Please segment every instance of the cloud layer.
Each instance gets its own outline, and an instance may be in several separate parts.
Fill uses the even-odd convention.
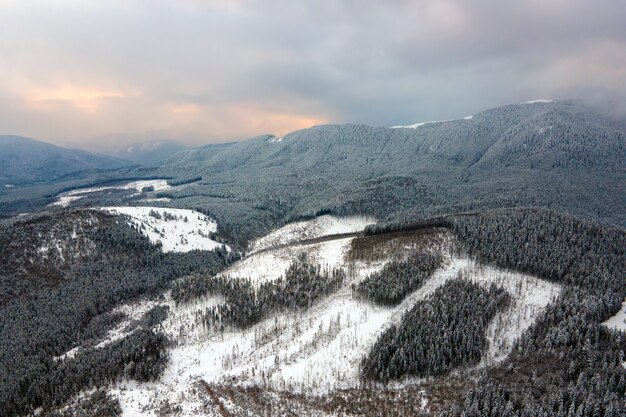
[[[410,124],[422,120],[460,117],[491,106],[537,98],[583,98],[626,115],[626,3],[616,0],[534,0],[510,2],[480,0],[292,1],[262,0],[182,1],[112,0],[104,2],[56,1],[29,2],[0,0],[0,133],[18,134],[91,149],[122,145],[124,141],[174,137],[195,144],[241,139],[263,133],[283,134],[292,130],[326,122],[359,122],[376,125]]]

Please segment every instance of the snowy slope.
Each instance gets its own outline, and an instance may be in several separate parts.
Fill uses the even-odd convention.
[[[97,348],[101,348],[106,346],[111,343],[124,338],[134,332],[137,329],[127,330],[132,322],[138,318],[142,317],[147,311],[158,304],[153,301],[141,301],[127,304],[111,310],[111,314],[120,313],[124,314],[125,318],[107,333],[94,347]],[[76,346],[65,353],[52,359],[57,360],[61,360],[74,357],[80,352],[81,348],[80,346]]]
[[[205,215],[193,210],[156,207],[105,207],[100,209],[109,213],[128,216],[130,223],[139,228],[139,231],[149,238],[152,243],[161,243],[163,252],[186,252],[194,250],[212,250],[223,245],[210,238],[210,233],[217,232],[217,223]]]
[[[119,397],[124,409],[139,413],[159,398],[184,399],[188,413],[183,415],[203,415],[192,411],[201,409],[198,402],[188,401],[198,380],[203,380],[210,384],[254,385],[265,388],[317,395],[323,395],[335,389],[355,388],[359,386],[359,362],[374,343],[381,331],[393,323],[399,322],[403,314],[417,301],[425,298],[446,282],[462,273],[469,279],[484,285],[494,282],[510,290],[514,300],[510,307],[495,318],[487,332],[490,348],[479,367],[504,359],[511,350],[513,343],[544,309],[549,301],[558,294],[560,287],[522,274],[516,274],[478,265],[469,259],[453,258],[422,287],[395,308],[385,308],[353,298],[348,285],[304,313],[284,313],[268,319],[247,330],[226,332],[222,335],[204,333],[199,329],[189,332],[189,321],[193,320],[194,312],[221,300],[207,299],[177,307],[170,305],[173,310],[164,326],[166,332],[183,343],[171,350],[170,364],[159,382],[148,384],[125,383],[117,387],[113,392]],[[369,270],[357,268],[352,277],[353,283],[363,278]],[[404,384],[421,382],[408,380],[394,385],[400,389]]]
[[[330,215],[324,215],[308,221],[302,221],[289,224],[257,240],[251,244],[251,251],[253,252],[269,248],[275,246],[292,242],[324,236],[362,231],[368,225],[377,223],[375,218],[362,216],[338,217]]]
[[[198,394],[199,383],[207,383],[211,386],[255,386],[265,389],[312,395],[325,395],[335,390],[359,387],[359,363],[385,328],[400,321],[404,313],[418,301],[424,299],[449,280],[460,276],[486,286],[493,283],[507,290],[512,295],[512,302],[505,310],[498,313],[486,331],[490,347],[477,367],[483,367],[503,360],[511,351],[514,343],[560,292],[560,286],[524,274],[514,273],[479,264],[470,258],[454,256],[444,247],[433,248],[447,256],[444,265],[420,288],[395,307],[381,307],[354,297],[350,285],[357,283],[369,274],[382,268],[391,258],[369,262],[349,259],[352,237],[302,245],[283,246],[250,255],[222,274],[232,277],[248,277],[255,285],[278,278],[297,255],[305,251],[310,261],[330,267],[342,267],[347,273],[347,280],[339,291],[322,300],[306,311],[288,312],[277,314],[245,330],[226,329],[224,333],[217,334],[205,329],[197,319],[196,313],[224,301],[219,297],[204,297],[176,306],[167,294],[163,303],[170,307],[170,314],[161,327],[175,343],[170,352],[170,362],[161,380],[143,385],[129,380],[116,385],[111,392],[120,399],[125,415],[155,415],[155,405],[164,398],[181,405],[183,416],[212,415],[207,411],[206,397]],[[313,230],[306,230],[306,224],[284,228],[261,240],[265,246],[292,240],[299,236],[320,236],[320,225],[327,221],[318,219],[310,222]],[[390,388],[401,388],[409,384],[419,384],[423,381],[409,379],[391,384]],[[454,237],[444,231],[441,241],[450,246]],[[238,409],[234,403],[227,406],[232,411]],[[408,243],[401,250],[409,251],[412,246]],[[338,230],[331,226],[324,230]]]

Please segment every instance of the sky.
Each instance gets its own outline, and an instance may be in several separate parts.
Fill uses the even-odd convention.
[[[267,133],[282,135],[290,131],[326,123],[359,123],[387,126],[461,117],[495,106],[540,98],[581,100],[626,117],[626,0],[413,0],[315,0],[171,0],[52,0],[46,1],[0,0],[0,134],[18,134],[62,145],[98,151],[116,149],[135,142],[157,139],[176,139],[191,145],[239,140]]]

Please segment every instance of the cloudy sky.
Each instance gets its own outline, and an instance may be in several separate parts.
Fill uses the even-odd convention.
[[[237,140],[264,133],[280,134],[317,124],[355,122],[377,125],[407,124],[425,120],[461,117],[492,106],[540,98],[579,98],[626,115],[626,2],[622,0],[529,0],[525,1],[475,0],[346,0],[249,0],[162,0],[50,1],[0,0],[0,134],[18,134],[65,145],[97,150],[154,138],[174,138],[192,144]]]

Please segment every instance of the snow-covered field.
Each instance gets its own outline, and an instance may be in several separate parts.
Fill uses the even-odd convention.
[[[171,312],[161,328],[177,343],[171,348],[169,365],[159,381],[145,384],[128,381],[116,385],[110,392],[119,398],[125,415],[155,415],[156,405],[164,398],[181,405],[183,416],[206,415],[206,395],[198,394],[198,383],[250,386],[315,395],[323,395],[337,389],[346,389],[359,387],[359,363],[385,328],[400,321],[404,313],[418,301],[424,299],[449,280],[461,275],[481,285],[495,284],[506,289],[512,296],[512,303],[495,317],[486,332],[490,347],[477,367],[483,367],[502,360],[509,354],[516,340],[560,292],[560,286],[527,275],[503,271],[493,267],[481,265],[470,259],[448,255],[445,264],[420,288],[395,307],[382,307],[353,297],[350,286],[383,267],[389,259],[375,262],[347,261],[352,237],[310,244],[281,247],[250,255],[223,274],[233,277],[249,277],[255,285],[279,277],[299,253],[306,252],[310,260],[329,267],[343,267],[347,273],[347,281],[339,291],[322,300],[307,311],[279,313],[245,330],[226,330],[223,334],[212,333],[196,323],[196,313],[224,301],[219,297],[206,297],[176,306],[168,295],[161,303],[169,305]],[[314,231],[308,232],[305,224],[291,225],[259,241],[266,248],[302,237],[306,238],[345,229],[337,226],[323,228],[320,224],[332,224],[326,219],[311,222]],[[420,384],[418,380],[406,380],[390,386],[399,388],[409,384]]]
[[[624,300],[620,309],[615,315],[603,323],[606,326],[611,329],[622,331],[626,331],[626,300]]]
[[[264,237],[259,239],[252,243],[251,248],[251,252],[262,250],[271,247],[288,243],[330,235],[356,232],[361,231],[368,225],[377,223],[375,218],[362,216],[340,217],[329,215],[324,215],[311,220],[306,221],[294,222],[272,232]]]
[[[139,231],[149,238],[152,243],[161,243],[163,252],[187,252],[193,250],[213,250],[223,244],[209,238],[210,234],[217,232],[217,224],[207,216],[194,210],[157,207],[105,207],[100,209],[109,213],[128,216],[130,223],[139,228]]]
[[[76,201],[87,196],[87,195],[98,192],[117,189],[122,190],[136,190],[135,196],[136,195],[140,194],[145,187],[153,187],[155,192],[166,190],[171,187],[166,180],[159,179],[157,180],[145,180],[135,181],[124,184],[97,187],[83,188],[67,191],[58,195],[58,201],[51,203],[50,206],[58,206],[67,207],[71,202]]]

